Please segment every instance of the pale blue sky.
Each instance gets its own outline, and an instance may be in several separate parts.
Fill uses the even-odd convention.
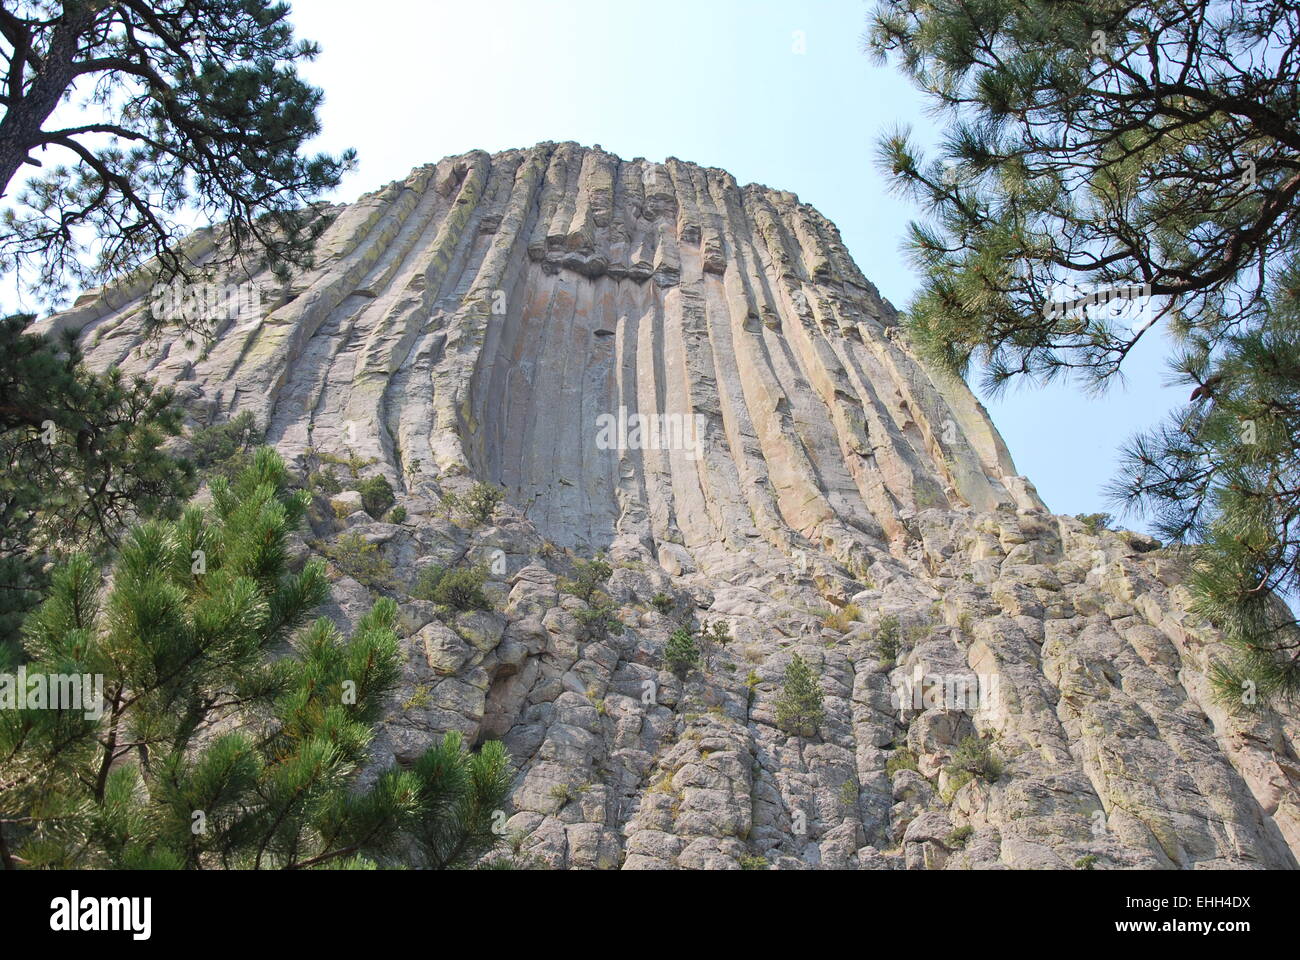
[[[404,175],[415,166],[476,148],[494,151],[548,140],[598,144],[626,159],[674,157],[731,171],[741,183],[753,181],[794,192],[836,222],[859,266],[897,307],[904,308],[916,284],[899,245],[912,208],[891,194],[872,161],[875,139],[898,122],[912,124],[923,143],[933,138],[936,127],[924,101],[893,67],[876,66],[861,48],[868,4],[857,0],[662,0],[652,3],[605,0],[372,0],[360,8],[353,0],[295,0],[294,17],[301,34],[322,44],[322,56],[304,72],[326,91],[324,147],[356,146],[361,164],[336,197],[345,201]],[[1051,510],[1068,514],[1105,510],[1101,487],[1114,474],[1115,450],[1130,434],[1185,398],[1163,385],[1162,339],[1153,337],[1132,358],[1127,387],[1114,388],[1099,401],[1070,386],[1017,390],[996,401],[984,398],[1021,471],[1034,481]]]

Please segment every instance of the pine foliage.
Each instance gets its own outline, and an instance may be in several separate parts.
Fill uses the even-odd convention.
[[[290,571],[288,545],[308,506],[307,493],[290,490],[286,465],[273,450],[261,448],[238,478],[214,478],[210,508],[189,507],[178,519],[138,525],[125,538],[108,578],[84,555],[75,556],[55,573],[48,599],[30,616],[23,630],[29,673],[103,676],[102,716],[80,709],[0,709],[0,854],[5,866],[80,868],[300,868],[408,863],[439,867],[467,866],[496,846],[510,782],[509,760],[499,743],[472,753],[451,733],[408,768],[392,767],[361,788],[356,775],[370,760],[371,731],[399,677],[396,603],[381,598],[346,637],[329,620],[310,617],[328,595],[324,566],[314,559],[297,572]]]
[[[921,204],[926,219],[911,225],[909,246],[923,281],[908,310],[907,334],[925,357],[954,374],[982,370],[985,386],[995,391],[1022,377],[1034,383],[1072,375],[1096,391],[1113,381],[1139,342],[1165,331],[1173,343],[1170,379],[1191,391],[1187,407],[1131,440],[1111,491],[1119,508],[1153,516],[1157,536],[1191,548],[1196,614],[1222,632],[1233,651],[1214,668],[1219,699],[1242,709],[1300,695],[1300,626],[1295,615],[1300,579],[1300,347],[1300,61],[1281,53],[1300,43],[1295,5],[1277,0],[1194,4],[995,0],[880,0],[874,9],[867,43],[880,60],[894,59],[948,122],[937,156],[924,158],[905,129],[883,138],[877,159],[898,189]]]
[[[796,653],[786,668],[781,692],[777,701],[777,725],[783,730],[793,735],[808,737],[815,736],[824,718],[823,697],[817,676],[806,662]]]

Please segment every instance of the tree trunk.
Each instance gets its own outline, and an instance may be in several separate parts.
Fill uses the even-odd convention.
[[[58,105],[76,76],[75,58],[80,39],[94,20],[94,13],[87,5],[66,3],[63,16],[54,29],[49,47],[42,55],[43,65],[28,88],[22,91],[23,77],[16,78],[20,93],[10,104],[0,125],[0,199],[5,196],[13,179],[39,140],[43,126]],[[25,64],[11,63],[11,69],[25,70]]]

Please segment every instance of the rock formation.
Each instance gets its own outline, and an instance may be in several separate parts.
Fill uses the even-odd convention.
[[[1181,562],[1138,533],[1101,531],[1050,513],[1015,467],[986,413],[964,384],[925,368],[910,351],[895,314],[850,258],[834,225],[794,196],[677,160],[624,162],[601,149],[548,143],[529,149],[446,158],[330,214],[313,268],[287,280],[222,273],[214,282],[256,284],[262,305],[218,326],[213,343],[144,339],[141,318],[154,295],[148,274],[89,295],[42,327],[76,330],[93,366],[115,365],[177,387],[198,426],[251,410],[281,453],[304,473],[343,460],[389,480],[406,515],[400,524],[373,520],[349,492],[315,512],[304,554],[349,532],[374,545],[406,585],[429,563],[486,562],[495,610],[450,616],[402,593],[407,672],[376,742],[377,755],[408,759],[448,728],[505,741],[519,769],[507,829],[519,851],[555,867],[1112,868],[1294,867],[1300,848],[1298,718],[1288,710],[1233,717],[1212,701],[1205,668],[1222,651],[1212,630],[1189,617]],[[601,551],[615,570],[606,587],[626,629],[593,638],[579,620],[588,605],[562,588],[575,560]],[[783,672],[796,653],[819,674],[825,715],[814,736],[791,736],[775,723]],[[672,630],[724,620],[734,640],[682,680],[666,668],[662,652]],[[504,487],[507,501],[485,525],[445,517],[441,501],[478,480]],[[337,574],[330,614],[348,623],[370,604],[368,587]],[[1000,762],[982,776],[959,769],[977,742]],[[200,262],[221,238],[205,232],[191,246]]]

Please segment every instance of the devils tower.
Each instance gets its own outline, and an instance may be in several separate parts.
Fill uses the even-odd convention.
[[[545,143],[529,149],[449,157],[344,207],[332,208],[311,268],[288,278],[220,272],[210,282],[256,288],[254,306],[217,324],[211,343],[146,337],[144,318],[159,294],[149,273],[84,297],[39,329],[75,331],[92,367],[116,366],[177,388],[196,427],[248,413],[304,479],[329,467],[387,480],[405,514],[398,523],[373,520],[354,491],[320,495],[302,557],[355,534],[392,572],[372,584],[336,568],[330,614],[351,624],[380,590],[402,600],[405,677],[376,741],[377,761],[408,760],[448,729],[507,744],[517,772],[506,828],[515,847],[549,866],[595,868],[1140,868],[1295,867],[1300,847],[1300,723],[1288,708],[1235,717],[1214,703],[1207,675],[1220,639],[1187,613],[1186,567],[1152,539],[1052,514],[1016,469],[987,413],[964,384],[925,367],[911,351],[898,317],[849,256],[834,224],[793,195],[677,160],[626,162],[597,148]],[[448,616],[404,591],[426,566],[482,562],[493,609]],[[784,676],[795,655],[813,669],[823,716],[807,731],[777,722]],[[589,630],[591,603],[568,588],[579,560],[600,555],[611,565],[608,592],[622,629]],[[720,623],[728,635],[692,669],[674,672],[664,658],[670,635]],[[479,482],[505,491],[495,515],[474,524],[443,508]],[[222,243],[219,229],[195,236],[189,250],[199,265]]]

